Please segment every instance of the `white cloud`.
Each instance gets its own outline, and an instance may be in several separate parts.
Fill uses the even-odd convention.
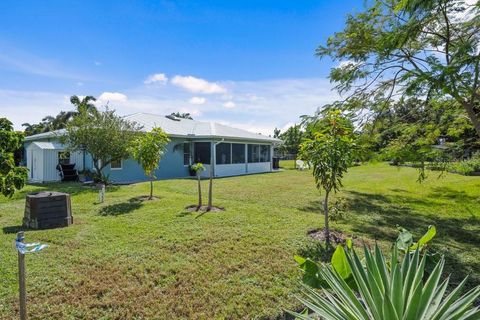
[[[97,66],[99,66],[103,64],[99,61],[94,61],[94,65]]]
[[[192,114],[196,120],[224,122],[229,125],[251,131],[272,134],[275,127],[285,129],[294,123],[299,123],[299,116],[305,114],[313,114],[317,108],[340,98],[335,91],[331,91],[332,86],[327,78],[298,78],[296,79],[283,79],[244,81],[221,81],[228,84],[228,93],[231,99],[223,99],[224,94],[208,96],[205,103],[201,105],[192,104],[188,101],[194,97],[202,97],[183,90],[174,90],[169,86],[146,86],[141,83],[138,87],[122,89],[121,93],[117,92],[103,92],[99,97],[99,102],[102,106],[109,100],[119,116],[139,112],[145,112],[164,115],[174,112],[187,112]],[[55,115],[62,110],[74,110],[69,101],[70,92],[36,92],[20,91],[10,92],[0,90],[0,113],[13,121],[16,129],[22,129],[20,124],[25,122],[38,123],[45,115]],[[235,102],[235,107],[228,109],[222,105],[229,102]]]
[[[222,105],[226,108],[229,108],[230,109],[235,107],[236,105],[233,101],[229,101],[227,102],[226,102]]]
[[[217,83],[209,82],[203,79],[190,76],[184,76],[176,75],[171,81],[171,83],[179,87],[194,93],[213,94],[219,94],[227,92],[226,88],[222,86]]]
[[[166,84],[168,80],[167,76],[163,73],[156,73],[158,74],[153,74],[148,77],[147,78],[144,82],[146,84],[153,84],[155,83]]]
[[[189,103],[192,104],[197,105],[201,105],[206,103],[206,98],[202,97],[193,97],[189,99]]]
[[[98,100],[102,102],[126,102],[127,100],[127,96],[124,94],[116,92],[104,92],[99,96]]]

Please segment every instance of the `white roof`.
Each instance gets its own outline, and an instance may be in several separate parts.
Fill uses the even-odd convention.
[[[156,127],[160,127],[169,135],[174,137],[197,138],[203,138],[243,140],[265,142],[281,142],[281,140],[245,130],[232,127],[212,122],[204,122],[187,119],[176,118],[175,120],[167,116],[145,113],[137,113],[123,117],[144,127],[142,131],[149,131]],[[30,141],[45,138],[53,137],[65,134],[65,129],[55,131],[29,136],[24,139]]]
[[[167,134],[171,136],[195,138],[227,138],[239,140],[253,140],[269,142],[280,142],[279,139],[269,137],[261,134],[249,132],[249,131],[228,126],[212,122],[204,122],[187,119],[177,118],[173,120],[162,115],[151,114],[147,113],[135,113],[124,118],[135,122],[142,126],[144,131],[149,131],[156,127],[162,128]]]
[[[51,131],[43,133],[33,135],[25,137],[24,141],[29,141],[41,139],[48,138],[58,137],[64,135],[66,131],[65,129],[61,129],[59,130]]]
[[[65,146],[63,144],[56,142],[49,142],[38,141],[31,143],[41,149],[56,150],[65,150]]]

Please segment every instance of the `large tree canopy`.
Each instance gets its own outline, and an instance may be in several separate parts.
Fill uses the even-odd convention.
[[[141,127],[137,124],[116,115],[113,110],[107,110],[103,112],[85,113],[80,113],[73,118],[66,127],[67,133],[62,139],[68,147],[70,151],[86,151],[92,156],[93,164],[97,174],[98,179],[106,180],[101,171],[113,161],[116,161],[127,158],[131,155],[130,150],[132,143],[139,133]]]
[[[364,126],[361,135],[370,138],[370,147],[373,152],[382,154],[389,160],[418,162],[439,160],[438,157],[449,159],[460,159],[471,154],[480,148],[475,130],[468,119],[463,108],[453,99],[432,99],[426,104],[415,98],[411,98],[393,103],[388,110],[378,115]]]
[[[0,193],[6,196],[11,197],[15,192],[23,187],[28,177],[28,170],[24,167],[16,167],[14,159],[14,154],[22,145],[24,136],[22,132],[14,132],[12,123],[7,118],[0,118]]]
[[[479,89],[480,59],[480,4],[474,1],[450,0],[375,0],[369,2],[365,11],[347,17],[345,29],[329,38],[327,44],[318,48],[316,52],[319,57],[328,57],[340,62],[339,66],[332,69],[330,77],[340,92],[348,94],[344,106],[357,109],[366,107],[375,112],[383,112],[395,97],[415,96],[426,101],[435,96],[451,96],[464,108],[478,135],[480,135],[480,93]]]

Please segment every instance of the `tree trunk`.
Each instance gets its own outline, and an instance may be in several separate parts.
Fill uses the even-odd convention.
[[[202,205],[202,201],[201,184],[201,179],[200,174],[197,174],[198,186],[198,209],[201,209]]]
[[[149,200],[152,200],[153,198],[153,177],[150,177],[150,193]]]
[[[98,165],[98,159],[93,159],[93,164],[97,175],[97,179],[101,180],[99,181],[101,182],[105,182],[103,179],[102,170],[104,166],[101,167],[101,169]]]
[[[213,178],[211,175],[209,182],[209,189],[208,202],[207,211],[210,211],[212,209],[213,203],[212,205],[213,191]]]
[[[474,105],[464,101],[463,100],[462,104],[464,108],[467,112],[467,114],[471,121],[476,131],[478,136],[480,136],[480,121],[474,109]]]
[[[329,214],[328,216],[329,210],[328,205],[329,191],[326,191],[323,207],[324,211],[325,227],[324,233],[325,235],[325,241],[326,245],[330,245],[330,241],[329,222]]]
[[[297,154],[294,154],[294,169],[297,169],[296,166]]]

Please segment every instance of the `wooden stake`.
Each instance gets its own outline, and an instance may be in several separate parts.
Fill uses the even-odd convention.
[[[27,318],[26,301],[26,294],[25,271],[25,254],[22,254],[19,250],[18,253],[18,258],[19,280],[19,292],[20,314],[20,319],[22,320],[26,320]],[[24,231],[21,231],[17,233],[17,239],[23,239],[24,235]]]

